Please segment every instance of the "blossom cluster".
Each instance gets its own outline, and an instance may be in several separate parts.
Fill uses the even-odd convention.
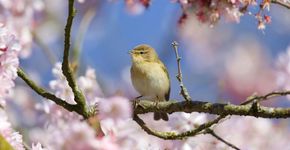
[[[188,15],[192,12],[194,13],[199,21],[204,23],[206,22],[210,24],[212,26],[216,24],[221,18],[223,16],[224,16],[226,20],[233,21],[239,23],[240,21],[240,17],[244,15],[244,14],[248,14],[254,16],[258,23],[258,24],[257,28],[263,30],[266,26],[264,25],[271,22],[271,17],[263,10],[268,10],[269,12],[271,2],[268,0],[263,0],[259,3],[255,0],[206,0],[208,1],[200,0],[195,1],[193,0],[178,0],[183,9],[183,13],[179,20],[179,23],[183,23],[187,18]],[[258,7],[258,11],[253,13],[250,11],[251,7]]]
[[[10,33],[11,33],[17,37],[22,46],[21,53],[20,51],[20,56],[24,58],[28,57],[31,53],[31,49],[33,37],[32,32],[34,28],[35,28],[37,24],[35,15],[41,11],[44,7],[44,2],[41,0],[33,0],[29,1],[17,0],[4,0],[0,1],[0,23],[3,23],[8,28],[9,32]]]
[[[180,4],[182,10],[182,14],[179,19],[178,23],[183,24],[187,20],[189,15],[195,15],[198,21],[205,23],[209,23],[211,27],[213,26],[224,16],[226,20],[231,21],[238,23],[240,22],[240,17],[244,15],[244,14],[248,14],[254,17],[257,21],[257,28],[261,30],[265,29],[267,24],[271,22],[271,18],[265,10],[270,10],[270,6],[271,0],[263,0],[259,3],[255,0],[174,0],[173,2]],[[144,10],[144,8],[148,8],[151,4],[151,0],[125,0],[126,5],[129,11],[135,14],[138,14]],[[254,13],[250,12],[251,7],[258,7],[258,11]]]
[[[5,103],[4,99],[8,97],[9,96],[11,92],[11,88],[14,87],[14,80],[17,76],[17,68],[19,64],[18,55],[21,48],[20,45],[16,39],[15,36],[10,33],[6,27],[5,28],[3,24],[0,24],[0,84],[0,103],[1,105],[5,105]]]
[[[4,137],[4,138],[14,149],[19,150],[24,150],[23,142],[22,139],[22,135],[21,135],[17,132],[14,131],[14,129],[12,129],[11,124],[8,120],[8,118],[6,112],[2,109],[0,107],[0,135]]]
[[[31,31],[34,26],[34,10],[40,10],[43,6],[41,0],[28,1],[14,0],[2,0],[0,3],[0,68],[0,123],[0,133],[4,138],[14,149],[19,150],[25,149],[22,142],[22,136],[17,132],[15,132],[7,118],[7,115],[5,111],[6,100],[12,95],[12,89],[15,85],[14,81],[17,76],[17,69],[19,65],[19,56],[25,57],[29,56],[31,48],[32,40],[32,35]],[[39,144],[33,145],[31,149],[40,148]]]

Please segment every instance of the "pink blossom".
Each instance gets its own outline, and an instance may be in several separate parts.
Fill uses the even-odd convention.
[[[128,99],[127,99],[123,97],[116,96],[116,97],[109,98],[107,99],[101,99],[98,105],[99,111],[100,119],[111,119],[116,121],[129,118],[132,114],[132,106]]]
[[[57,62],[52,70],[52,72],[53,74],[56,79],[49,82],[49,85],[51,89],[55,91],[55,95],[63,99],[69,103],[72,104],[76,104],[76,102],[74,100],[74,96],[72,91],[68,84],[68,83],[65,77],[62,73],[61,64],[59,61],[58,64]]]
[[[94,69],[89,67],[86,71],[84,76],[80,76],[77,81],[80,89],[82,89],[82,90],[86,97],[87,102],[91,105],[96,105],[93,103],[96,103],[96,98],[102,96],[103,96],[103,94],[102,90],[97,81],[95,71]]]
[[[43,129],[33,130],[35,131],[30,133],[30,138],[31,136],[32,140],[41,142],[47,149],[60,149],[69,150],[73,149],[78,150],[90,150],[97,149],[97,145],[98,141],[95,136],[96,134],[94,130],[84,121],[74,120],[67,121],[60,119],[56,120],[58,121],[52,123],[48,123],[47,128]]]
[[[100,87],[96,79],[95,70],[89,67],[86,71],[85,75],[83,76],[78,77],[77,82],[80,88],[86,97],[87,102],[92,106],[94,102],[95,104],[95,98],[103,95]],[[74,100],[74,96],[72,91],[68,84],[68,83],[65,77],[62,73],[61,65],[62,65],[59,61],[52,70],[53,76],[54,74],[55,80],[49,81],[50,88],[54,91],[55,91],[56,96],[57,96],[65,100],[69,103],[73,104],[77,104]]]
[[[133,146],[135,150],[136,149],[169,149],[173,146],[171,141],[166,141],[148,134],[141,129],[139,125],[130,118],[124,120],[120,120],[116,122],[110,119],[102,120],[101,121],[101,127],[105,134],[105,138],[107,136],[111,136],[111,142],[116,142],[120,149],[132,149]],[[142,117],[148,126],[155,129],[159,131],[170,130],[168,125],[163,121],[153,121],[153,119],[152,114],[145,114],[147,115],[142,115]]]
[[[14,87],[14,80],[17,76],[17,69],[19,64],[18,55],[19,52],[21,48],[14,36],[10,34],[6,27],[0,24],[0,84],[0,99],[2,99],[8,96],[12,87]]]
[[[256,27],[260,30],[265,30],[266,27],[264,22],[262,21],[258,21],[258,27]]]
[[[207,120],[207,118],[205,114],[195,113],[187,113],[181,112],[179,113],[175,113],[171,115],[170,116],[169,122],[170,128],[171,126],[173,130],[176,130],[180,132],[184,132],[190,130],[191,130],[195,127],[201,124],[206,122]]]
[[[108,135],[100,138],[99,137],[97,144],[96,144],[97,149],[104,150],[119,150],[121,149],[119,145],[116,142],[116,138],[111,134]]]
[[[13,148],[17,150],[24,150],[22,138],[22,134],[21,136],[17,131],[16,133],[11,127],[11,123],[9,122],[8,121],[6,113],[3,109],[0,108],[0,133]]]
[[[144,10],[144,5],[137,0],[125,0],[126,5],[128,12],[132,14],[137,15],[141,14],[145,9]]]
[[[0,22],[4,23],[7,28],[8,28],[10,32],[16,36],[20,42],[22,47],[20,54],[21,57],[27,57],[29,56],[31,52],[32,38],[32,30],[34,29],[35,25],[35,21],[34,14],[35,14],[40,11],[44,8],[44,5],[42,0],[33,0],[29,1],[17,0],[9,0],[11,1],[5,0],[0,1],[0,7],[4,7],[1,9]]]

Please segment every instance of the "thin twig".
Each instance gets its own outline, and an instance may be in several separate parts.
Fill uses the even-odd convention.
[[[290,2],[289,1],[281,0],[271,0],[271,3],[273,3],[284,7],[288,9],[290,9]]]
[[[163,103],[155,104],[149,104],[152,102],[141,101],[136,107],[134,104],[134,115],[133,119],[140,125],[142,129],[148,133],[148,134],[156,136],[163,139],[180,139],[199,134],[204,130],[211,130],[210,127],[217,123],[224,118],[230,115],[246,115],[258,117],[266,117],[275,118],[279,117],[283,118],[290,117],[290,108],[274,108],[260,107],[257,102],[264,100],[277,96],[282,96],[290,94],[290,91],[278,92],[274,92],[261,96],[252,96],[248,98],[245,102],[241,103],[242,106],[233,105],[227,104],[214,104],[206,102],[198,101],[192,101],[184,86],[183,85],[181,68],[180,63],[181,58],[178,53],[178,43],[174,41],[172,44],[175,51],[176,59],[177,61],[178,73],[176,77],[180,84],[181,89],[181,93],[184,98],[187,102],[175,102],[171,101]],[[176,112],[203,112],[215,114],[220,115],[220,116],[213,120],[203,124],[192,130],[179,134],[175,132],[164,132],[156,131],[146,126],[145,122],[139,118],[137,114],[141,114],[149,112],[154,112],[156,111],[161,111],[169,113]],[[253,105],[243,106],[252,103]],[[230,109],[232,113],[228,113]],[[190,101],[187,100],[190,99]],[[266,113],[267,114],[261,114]]]
[[[18,68],[17,72],[19,77],[34,91],[39,95],[54,102],[58,105],[63,107],[64,108],[69,111],[74,111],[81,115],[84,115],[80,110],[78,106],[76,105],[70,104],[68,103],[64,100],[55,96],[55,95],[47,91],[43,88],[39,86],[26,75],[22,69]]]
[[[209,134],[216,138],[218,140],[222,142],[232,148],[236,150],[240,150],[238,147],[225,140],[221,137],[216,134],[213,130],[209,129],[208,129],[203,133],[205,134]]]
[[[80,61],[79,60],[80,54],[82,50],[82,46],[84,38],[85,33],[87,32],[88,28],[91,23],[91,22],[96,14],[96,9],[94,8],[89,8],[85,13],[85,14],[80,23],[80,25],[74,41],[75,44],[73,45],[72,58],[73,73],[74,71],[76,75],[77,74]]]
[[[36,33],[33,33],[34,40],[35,42],[42,50],[47,57],[49,61],[52,66],[55,65],[55,64],[57,60],[56,56],[53,54],[51,49],[40,39]]]
[[[179,82],[179,85],[181,89],[180,93],[184,98],[186,101],[190,101],[192,100],[186,88],[183,83],[182,75],[181,66],[180,64],[181,58],[178,53],[178,44],[175,40],[172,44],[173,47],[175,52],[177,63],[178,71],[178,75],[177,73],[176,77]]]
[[[75,80],[73,76],[72,70],[69,65],[69,57],[70,43],[70,39],[71,29],[73,21],[76,11],[74,8],[74,0],[68,0],[68,13],[67,22],[65,28],[65,33],[64,50],[62,66],[62,71],[66,79],[74,94],[74,99],[78,106],[79,104],[81,111],[83,111],[86,116],[88,116],[88,112],[89,113],[87,109],[85,98],[81,90],[79,90]]]
[[[267,100],[271,98],[281,96],[285,96],[290,94],[290,91],[276,91],[260,96],[254,95],[249,97],[243,104],[245,105],[251,103],[256,100],[258,101],[256,102],[259,102]]]

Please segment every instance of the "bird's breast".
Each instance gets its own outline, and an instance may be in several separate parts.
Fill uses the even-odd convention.
[[[164,67],[163,64],[147,62],[145,63],[140,63],[132,65],[131,70],[131,76],[133,85],[138,92],[143,96],[156,96],[165,98],[164,97],[164,96],[168,91],[170,84],[169,78],[168,78],[167,74],[162,67]]]

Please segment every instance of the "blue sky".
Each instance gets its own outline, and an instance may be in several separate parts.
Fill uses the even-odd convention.
[[[154,47],[160,55],[160,57],[168,67],[172,83],[172,93],[173,97],[177,97],[179,88],[175,78],[176,69],[175,57],[170,43],[174,40],[179,41],[181,49],[187,49],[186,44],[179,39],[178,28],[177,22],[181,12],[180,6],[167,0],[153,0],[151,6],[140,15],[132,15],[127,11],[123,0],[119,0],[115,2],[105,1],[92,22],[85,37],[82,54],[81,58],[85,65],[91,66],[96,69],[97,74],[101,76],[101,79],[109,79],[118,84],[121,78],[121,74],[122,70],[130,65],[130,58],[127,52],[138,44],[146,43]],[[256,28],[256,20],[252,17],[247,15],[241,18],[240,24],[232,23],[226,23],[222,20],[218,25],[231,29],[234,35],[229,44],[244,36],[250,35],[265,47],[265,52],[268,52],[271,57],[275,58],[278,53],[285,50],[290,43],[290,32],[279,32],[279,28],[283,28],[276,18],[281,16],[273,16],[273,21],[266,29],[264,34]],[[188,73],[196,71],[183,58],[182,65],[186,82],[189,84],[189,91],[199,98],[216,99],[218,88],[216,83],[209,83],[212,77],[211,75],[200,72],[193,75]],[[34,60],[42,60],[44,56],[38,52],[35,52]],[[48,79],[51,79],[51,71],[47,70],[41,73]],[[290,11],[284,8],[274,6],[271,12],[274,12],[279,9],[283,11]],[[32,71],[41,72],[42,67],[36,66]],[[24,66],[29,66],[31,61],[27,60],[23,61]],[[76,19],[74,25],[78,25],[78,19]],[[181,56],[187,55],[181,51]],[[43,82],[47,86],[48,80]],[[211,30],[219,30],[219,28],[214,28]],[[214,35],[218,38],[220,35]],[[197,61],[195,65],[199,65]],[[191,81],[192,77],[195,80]],[[200,93],[195,91],[201,91]]]

